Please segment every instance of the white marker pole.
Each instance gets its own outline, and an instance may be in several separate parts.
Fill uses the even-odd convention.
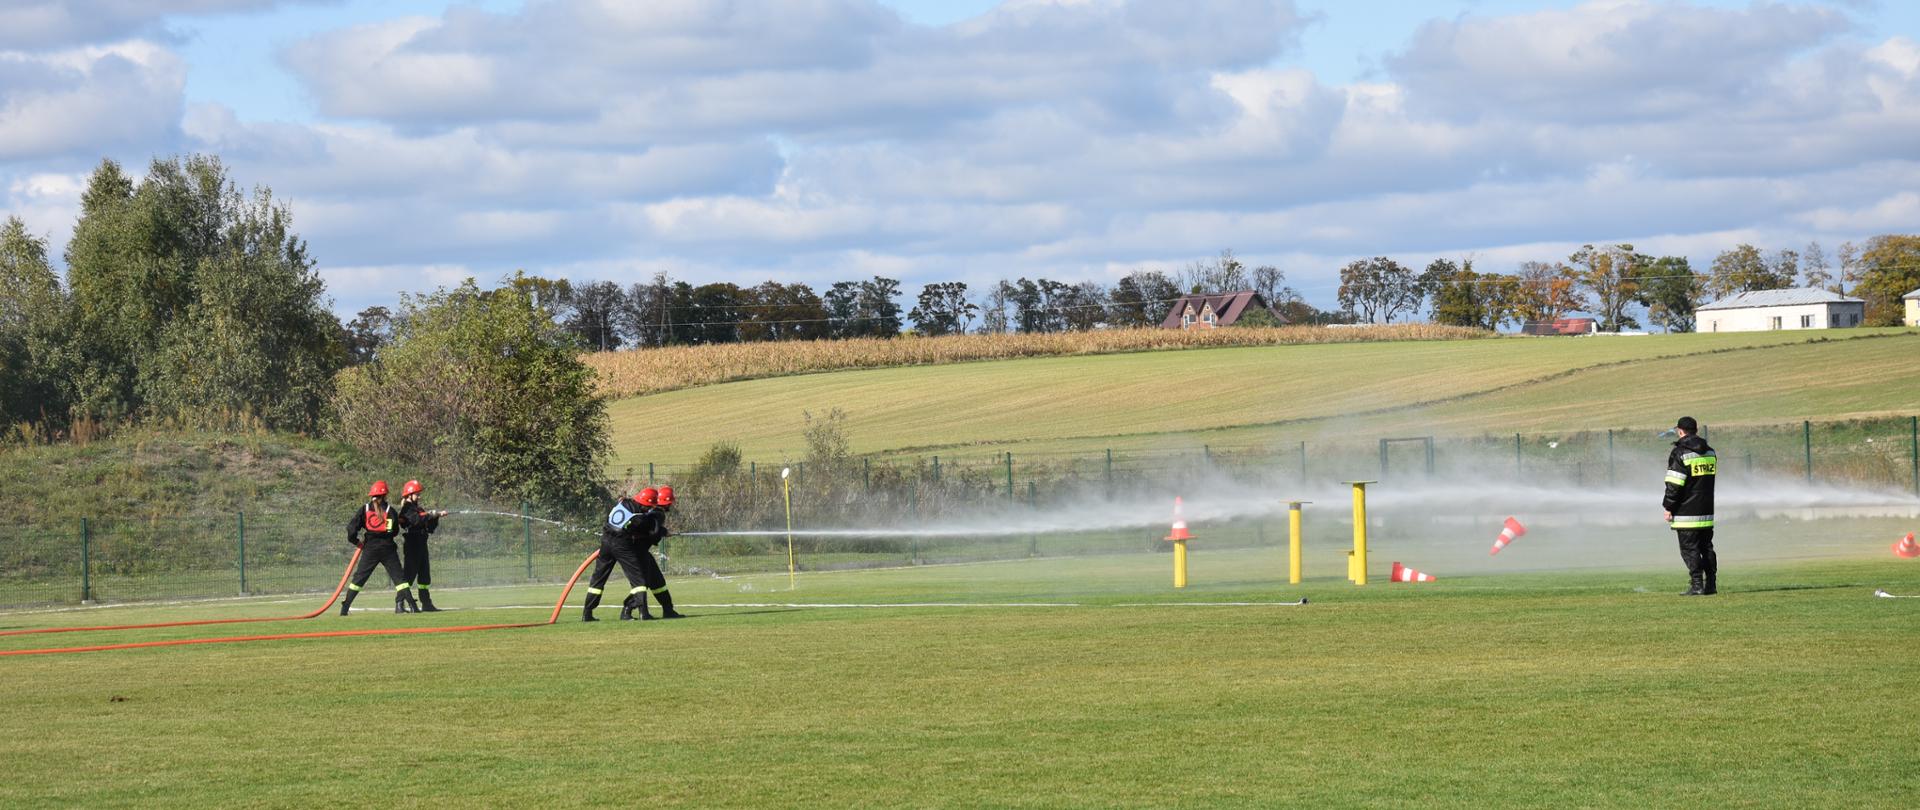
[[[797,590],[795,556],[793,546],[793,527],[790,488],[790,468],[783,468],[781,472],[787,527],[787,542],[789,553],[789,570],[790,590]]]

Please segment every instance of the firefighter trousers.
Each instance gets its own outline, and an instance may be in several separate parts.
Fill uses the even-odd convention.
[[[353,592],[360,592],[376,566],[383,566],[396,591],[406,589],[406,583],[398,549],[391,539],[365,539],[361,545],[361,556],[348,587]]]
[[[427,590],[431,584],[431,571],[427,537],[406,537],[404,541],[403,577],[406,582],[422,590]]]
[[[1704,578],[1708,582],[1714,581],[1717,574],[1717,556],[1713,544],[1714,528],[1680,529],[1676,531],[1681,556],[1691,576],[1697,580]]]
[[[613,567],[618,564],[629,582],[630,590],[625,604],[631,604],[642,594],[650,590],[657,592],[665,589],[664,577],[650,551],[625,540],[603,540],[599,557],[589,584],[586,606],[589,611],[599,604],[606,584],[610,578]]]

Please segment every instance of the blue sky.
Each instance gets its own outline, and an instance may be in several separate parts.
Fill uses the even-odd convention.
[[[1279,265],[1314,304],[1330,307],[1339,265],[1379,254],[1411,264],[1471,256],[1486,270],[1561,259],[1584,242],[1623,241],[1704,264],[1739,241],[1774,250],[1914,229],[1920,208],[1920,3],[1679,1],[1675,0],[1328,2],[1321,0],[1009,0],[514,1],[352,0],[17,0],[0,7],[0,213],[19,215],[58,246],[70,231],[84,174],[104,156],[132,164],[189,150],[221,154],[242,184],[266,184],[291,205],[342,313],[471,275],[488,281],[515,270],[634,283],[663,271],[691,281],[831,281],[882,274],[919,284],[1022,276],[1111,282],[1132,269],[1174,269],[1230,248],[1250,262]]]

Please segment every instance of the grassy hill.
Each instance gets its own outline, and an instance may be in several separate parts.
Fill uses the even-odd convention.
[[[385,478],[396,486],[413,475],[365,458],[347,445],[285,434],[180,432],[127,428],[106,439],[86,444],[0,448],[0,487],[9,497],[0,500],[0,525],[21,526],[68,520],[68,516],[112,514],[133,519],[241,511],[294,512],[322,509],[343,513],[365,494],[370,479]]]
[[[861,370],[737,382],[619,400],[610,407],[615,427],[616,467],[691,462],[716,441],[736,442],[746,458],[770,461],[800,457],[804,411],[844,410],[854,452],[864,454],[1034,454],[1257,444],[1352,431],[1379,436],[1398,431],[1468,435],[1525,429],[1553,430],[1660,425],[1684,408],[1718,425],[1780,423],[1912,412],[1920,385],[1920,332],[1894,329],[1587,338],[1524,338],[1207,349],[1083,357],[1036,358],[942,366]]]

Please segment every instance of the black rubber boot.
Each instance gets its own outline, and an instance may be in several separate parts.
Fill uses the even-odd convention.
[[[358,594],[358,591],[348,590],[345,596],[341,603],[339,615],[344,616],[349,615],[350,607],[352,603]]]
[[[630,621],[634,619],[634,598],[630,595],[623,603],[619,619],[622,621]]]
[[[426,588],[422,587],[418,595],[419,603],[418,611],[423,612],[439,612],[439,609],[433,603],[431,599],[430,593]]]
[[[1700,595],[1713,595],[1717,594],[1717,579],[1716,572],[1709,572],[1705,575],[1704,586],[1701,590]]]
[[[1704,555],[1703,563],[1704,585],[1701,595],[1713,595],[1717,593],[1717,553],[1711,551]]]
[[[1703,578],[1702,574],[1698,573],[1692,573],[1690,580],[1690,589],[1680,595],[1687,596],[1692,596],[1703,595],[1704,591]]]
[[[395,614],[404,614],[409,612],[408,607],[409,599],[405,592],[396,592],[394,610]]]
[[[681,614],[674,610],[671,596],[667,590],[663,589],[655,595],[660,602],[662,610],[661,616],[665,619],[671,619],[684,618],[683,614]]]
[[[589,593],[583,605],[582,621],[589,622],[598,621],[592,614],[601,601],[600,595]]]

